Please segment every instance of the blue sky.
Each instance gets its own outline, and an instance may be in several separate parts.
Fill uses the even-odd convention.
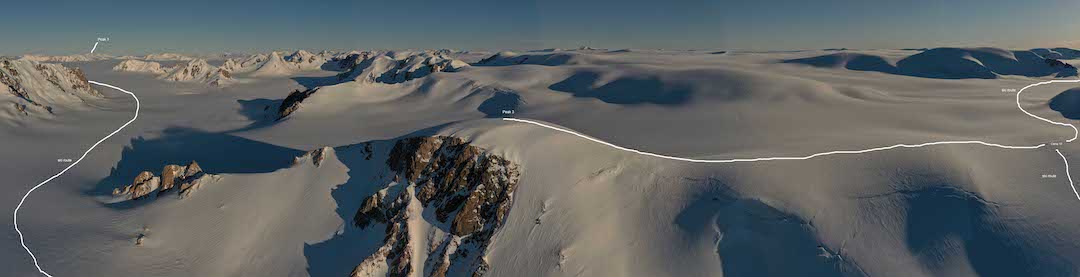
[[[169,2],[124,0],[112,1],[46,1],[18,0],[3,4],[5,11],[0,18],[0,54],[14,55],[28,53],[68,54],[87,51],[96,37],[107,36],[113,40],[99,51],[117,54],[136,54],[166,51],[182,52],[239,51],[304,48],[309,49],[449,48],[461,49],[520,49],[588,46],[608,48],[654,48],[760,50],[785,50],[831,48],[898,48],[948,46],[1044,47],[1080,45],[1080,20],[1068,12],[1080,8],[1080,1],[1050,0],[1014,1],[990,0],[910,0],[906,1],[846,0],[684,0],[662,1],[626,0],[556,0],[552,1],[478,0],[438,1],[427,0],[333,1],[236,1],[174,0]]]

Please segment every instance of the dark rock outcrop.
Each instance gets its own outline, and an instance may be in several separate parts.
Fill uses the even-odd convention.
[[[390,189],[383,190],[366,198],[354,217],[354,224],[361,228],[368,228],[375,224],[386,224],[386,235],[383,248],[355,268],[353,277],[370,271],[371,265],[383,258],[391,267],[392,276],[403,276],[399,266],[408,266],[410,256],[406,232],[409,202],[414,200],[425,209],[433,209],[437,221],[431,224],[449,223],[448,230],[443,230],[451,236],[444,241],[439,242],[430,255],[427,264],[433,265],[432,276],[444,276],[451,267],[482,275],[488,267],[482,256],[491,243],[493,235],[504,223],[513,201],[513,196],[520,174],[518,165],[502,157],[470,144],[460,138],[439,136],[435,137],[416,137],[399,140],[391,151],[386,165],[394,172],[397,183],[407,185],[408,189],[399,189],[396,197],[390,197]]]
[[[143,198],[150,196],[154,191],[158,192],[153,196],[159,196],[176,188],[180,197],[187,197],[203,183],[208,174],[204,173],[197,162],[193,161],[186,166],[174,165],[172,164],[164,166],[160,176],[156,176],[152,171],[144,171],[137,175],[131,184],[114,189],[112,194],[115,196],[125,196],[132,200]]]
[[[294,165],[299,164],[305,161],[309,161],[317,167],[320,167],[322,163],[325,159],[326,155],[334,151],[332,147],[323,147],[318,149],[310,151],[302,155],[295,158],[293,163]]]
[[[384,243],[376,252],[368,257],[357,266],[350,275],[355,277],[368,276],[373,268],[383,264],[389,265],[387,276],[411,276],[413,272],[412,259],[412,247],[410,247],[410,240],[408,222],[410,216],[406,209],[413,197],[408,193],[400,193],[396,198],[386,204],[382,203],[382,195],[373,195],[371,199],[380,202],[372,207],[367,207],[372,211],[377,211],[378,215],[373,220],[386,224]],[[361,217],[358,212],[357,218]],[[367,227],[366,223],[363,227]]]
[[[362,62],[370,58],[371,54],[370,52],[358,52],[354,53],[350,53],[342,57],[335,57],[331,58],[330,62],[336,65],[339,70],[350,70],[354,68]],[[339,75],[338,78],[343,78],[343,75]]]
[[[316,87],[316,88],[309,89],[301,91],[302,90],[295,90],[287,96],[279,107],[277,120],[283,119],[292,113],[299,109],[301,102],[316,92],[320,88]]]

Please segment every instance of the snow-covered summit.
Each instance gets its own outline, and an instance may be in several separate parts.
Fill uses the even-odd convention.
[[[164,75],[161,78],[168,81],[183,82],[195,82],[204,83],[216,86],[223,86],[233,81],[231,72],[208,64],[206,60],[197,59],[192,60],[185,64],[181,64]]]
[[[390,84],[403,82],[414,79],[423,77],[436,72],[454,72],[469,66],[468,63],[450,57],[443,53],[435,51],[424,51],[419,53],[399,52],[389,52],[364,59],[341,76],[345,79],[368,83],[385,83]]]
[[[168,68],[163,68],[160,63],[150,61],[134,60],[125,60],[113,67],[113,71],[133,72],[142,73],[161,74],[165,74],[168,70]]]

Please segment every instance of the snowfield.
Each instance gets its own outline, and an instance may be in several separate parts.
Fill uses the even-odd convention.
[[[142,106],[138,120],[96,148],[82,163],[30,195],[19,213],[19,225],[44,270],[55,276],[464,276],[478,273],[493,276],[1076,276],[1080,271],[1080,202],[1070,186],[1060,152],[1073,162],[1079,149],[1073,129],[1041,121],[1019,111],[1016,104],[1036,116],[1073,125],[1077,110],[1076,83],[1056,83],[1031,87],[1017,100],[1018,89],[1047,80],[1076,80],[1075,52],[1065,49],[939,48],[935,49],[766,52],[580,49],[481,53],[444,50],[255,53],[245,58],[203,60],[175,54],[148,55],[142,59],[34,57],[13,62],[23,72],[40,62],[61,62],[65,69],[79,68],[88,80],[112,84],[137,94]],[[99,95],[72,93],[70,80],[53,87],[45,75],[23,81],[31,98],[57,105],[56,113],[3,110],[0,136],[7,193],[0,197],[12,209],[26,190],[67,166],[56,159],[72,158],[130,118],[135,103],[126,93],[94,86]],[[973,144],[894,149],[858,154],[726,164],[693,163],[624,151],[572,134],[504,118],[525,119],[568,130],[629,149],[695,159],[801,156],[830,151],[943,141],[982,141],[1004,145],[1047,145],[1034,149],[1009,149]],[[11,228],[0,251],[4,276],[32,276],[39,274]],[[205,174],[196,185],[165,170],[194,161]],[[23,104],[9,89],[0,92],[0,100]],[[176,67],[159,65],[150,60],[181,60]]]

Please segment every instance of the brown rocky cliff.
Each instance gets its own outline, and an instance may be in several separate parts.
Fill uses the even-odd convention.
[[[178,194],[182,197],[188,196],[191,192],[199,187],[203,181],[202,178],[206,175],[197,162],[193,161],[186,166],[174,165],[171,164],[164,166],[160,176],[155,176],[153,172],[149,171],[144,171],[134,178],[131,184],[116,188],[112,191],[114,196],[126,196],[132,200],[143,198],[156,191],[158,196],[175,188],[178,188]]]
[[[412,192],[424,209],[434,209],[437,221],[450,224],[449,230],[443,230],[456,238],[441,243],[441,253],[434,253],[428,257],[435,268],[430,274],[437,276],[445,274],[450,266],[465,267],[478,275],[488,270],[483,255],[489,245],[494,234],[503,224],[512,204],[513,196],[520,174],[518,165],[485,149],[474,146],[459,138],[438,136],[434,137],[413,137],[399,140],[393,148],[387,161],[388,167],[397,174],[394,179],[413,188],[401,194]],[[388,224],[386,243],[390,243],[391,235],[397,232],[391,226],[405,226],[405,221],[398,221],[407,210],[386,201],[385,190],[366,198],[354,217],[354,224],[364,229],[376,223]],[[362,272],[363,263],[354,272]],[[437,260],[445,256],[447,261]],[[452,243],[454,247],[444,247]]]
[[[314,88],[312,89],[308,89],[303,91],[299,90],[295,90],[291,93],[284,99],[279,107],[277,120],[283,119],[300,108],[301,102],[315,93],[319,88]]]

